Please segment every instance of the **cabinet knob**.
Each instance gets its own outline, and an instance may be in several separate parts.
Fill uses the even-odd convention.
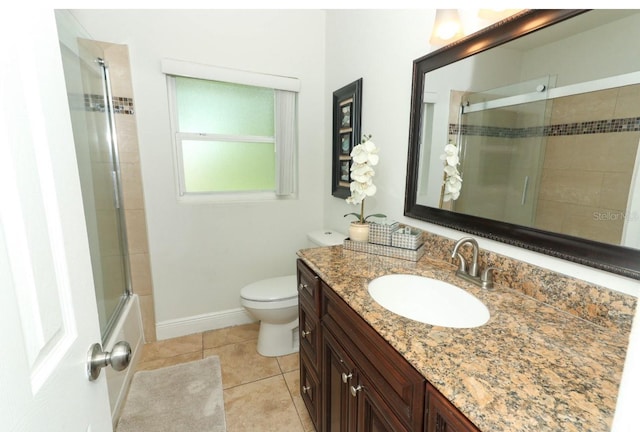
[[[303,394],[310,394],[311,390],[311,387],[309,386],[302,386],[301,390]]]
[[[311,331],[302,330],[301,333],[301,337],[303,338],[307,338],[311,333]]]
[[[343,372],[341,376],[342,376],[342,381],[343,383],[347,383],[347,381],[351,379],[352,375],[352,373],[347,374]]]
[[[300,291],[304,290],[308,288],[308,285],[301,282],[298,287]]]
[[[363,388],[361,385],[356,386],[358,387],[352,386],[350,388],[351,395],[354,397],[357,397],[357,393],[364,389]]]

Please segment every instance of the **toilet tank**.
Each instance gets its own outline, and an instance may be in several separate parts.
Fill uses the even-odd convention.
[[[307,235],[309,247],[315,247],[327,246],[340,245],[348,237],[344,234],[333,230],[324,229],[326,230],[321,230],[309,232]]]

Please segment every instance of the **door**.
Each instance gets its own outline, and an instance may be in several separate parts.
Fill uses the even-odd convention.
[[[355,408],[356,410],[355,399],[350,393],[351,386],[357,385],[356,371],[353,362],[334,337],[326,326],[322,331],[323,339],[324,372],[321,385],[324,397],[322,426],[324,432],[346,432],[355,431]]]
[[[0,352],[2,356],[0,371],[0,416],[3,430],[14,432],[64,432],[79,431],[106,432],[112,430],[105,374],[92,383],[87,378],[86,368],[88,348],[100,338],[90,259],[72,134],[53,11],[40,8],[3,13],[0,22],[0,145],[0,316]]]

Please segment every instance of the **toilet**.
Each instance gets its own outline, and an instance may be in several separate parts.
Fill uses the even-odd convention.
[[[298,321],[298,306],[297,275],[289,275],[256,281],[243,287],[240,292],[241,304],[252,317],[260,321],[257,349],[258,353],[268,357],[281,356],[297,352],[299,348]],[[330,230],[320,230],[307,233],[308,247],[316,247],[337,245],[342,244],[347,235]]]

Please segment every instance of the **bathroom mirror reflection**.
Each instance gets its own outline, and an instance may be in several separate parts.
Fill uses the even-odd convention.
[[[636,43],[640,35],[640,10],[603,10],[581,11],[554,10],[550,11],[527,11],[466,39],[415,61],[407,192],[405,215],[507,242],[636,278],[640,277],[640,194],[638,190],[638,144],[640,140],[640,57]],[[441,157],[445,153],[450,157],[444,162]]]

